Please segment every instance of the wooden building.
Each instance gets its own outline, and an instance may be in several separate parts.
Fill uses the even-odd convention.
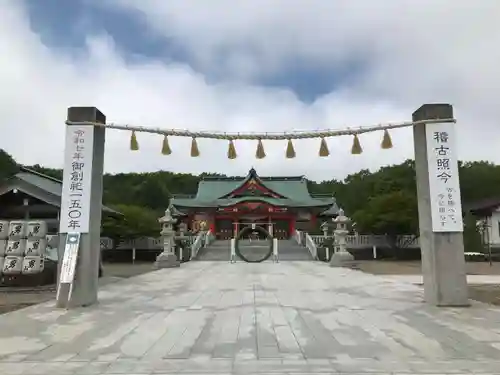
[[[58,233],[62,188],[62,182],[59,180],[24,167],[23,166],[19,172],[5,181],[0,186],[0,220],[43,220],[47,222],[49,233],[54,234]],[[103,205],[103,216],[109,216],[120,217],[120,213]]]
[[[211,231],[215,233],[217,238],[226,239],[236,236],[241,229],[247,226],[258,225],[263,227],[276,237],[282,239],[290,237],[296,229],[307,230],[316,225],[317,217],[326,211],[333,213],[339,210],[334,197],[316,197],[310,194],[307,184],[307,180],[302,176],[294,177],[259,177],[253,167],[245,178],[221,177],[205,177],[200,181],[196,196],[188,197],[175,196],[171,200],[171,204],[181,215],[180,219],[187,224],[191,229],[196,230],[200,222],[206,223]]]

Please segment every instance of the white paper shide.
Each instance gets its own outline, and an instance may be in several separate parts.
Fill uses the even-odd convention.
[[[463,225],[459,176],[458,161],[456,152],[454,123],[436,123],[434,124],[427,124],[426,135],[428,158],[429,182],[431,203],[432,225],[433,232],[463,232]]]
[[[63,185],[60,218],[60,232],[63,233],[75,232],[88,234],[89,230],[92,162],[93,154],[94,128],[91,124],[81,126],[66,126],[65,160],[63,176]]]

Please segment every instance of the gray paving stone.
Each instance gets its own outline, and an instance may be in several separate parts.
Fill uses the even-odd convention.
[[[55,309],[54,303],[50,302],[0,316],[0,374],[128,374],[300,374],[354,373],[387,374],[451,373],[462,374],[500,374],[500,309],[477,303],[466,309],[437,309],[423,304],[421,287],[402,281],[364,274],[358,271],[333,268],[314,262],[293,262],[250,264],[205,261],[183,264],[180,269],[164,269],[121,282],[107,285],[100,292],[100,303],[96,306],[69,311]]]

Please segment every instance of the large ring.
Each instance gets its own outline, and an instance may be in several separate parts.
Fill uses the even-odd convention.
[[[239,233],[235,241],[235,252],[239,258],[246,262],[251,263],[259,263],[269,259],[273,252],[273,238],[267,230],[260,226],[255,226],[255,228],[247,227],[243,228]],[[269,250],[265,256],[260,259],[256,260],[250,260],[241,254],[239,247],[239,242],[242,237],[249,232],[253,232],[256,231],[264,235],[267,239],[269,243]]]

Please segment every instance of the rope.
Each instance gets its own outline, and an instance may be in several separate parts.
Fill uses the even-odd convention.
[[[310,131],[274,132],[255,133],[253,132],[239,132],[193,131],[182,129],[168,129],[154,128],[125,124],[121,124],[113,123],[105,124],[93,122],[80,122],[66,121],[66,125],[92,125],[112,129],[159,134],[169,136],[212,139],[223,140],[279,140],[324,138],[348,135],[358,135],[366,133],[414,126],[421,124],[444,123],[455,123],[456,119],[450,118],[448,119],[428,119],[420,121],[414,121],[395,123],[380,124],[364,127],[347,128],[338,130],[330,129]]]

